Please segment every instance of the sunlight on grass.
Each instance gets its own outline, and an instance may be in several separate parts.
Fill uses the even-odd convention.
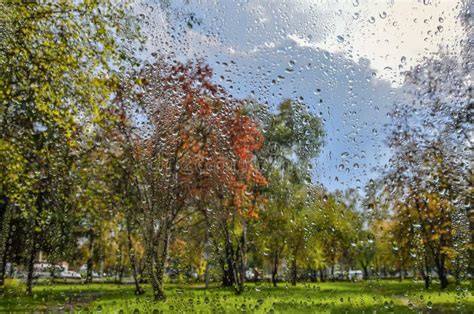
[[[452,288],[442,292],[436,289],[425,290],[421,282],[370,281],[357,283],[335,282],[308,284],[299,284],[296,288],[283,283],[277,289],[267,284],[249,284],[245,292],[239,296],[235,295],[232,289],[226,289],[215,287],[206,290],[200,285],[181,286],[171,285],[167,287],[167,301],[155,303],[151,297],[151,290],[148,286],[145,296],[135,296],[131,285],[96,284],[84,285],[76,284],[46,285],[35,287],[34,296],[30,298],[17,293],[9,293],[0,299],[0,312],[59,311],[118,313],[198,312],[217,312],[236,313],[245,311],[257,313],[280,312],[290,313],[335,312],[367,313],[378,312],[409,312],[433,310],[440,312],[459,312],[472,313],[474,309],[474,297],[467,285],[460,289]]]

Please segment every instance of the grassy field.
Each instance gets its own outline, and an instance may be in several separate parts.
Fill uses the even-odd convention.
[[[315,284],[303,284],[293,287],[282,284],[276,288],[264,283],[256,285],[249,284],[244,294],[237,297],[232,290],[215,287],[206,290],[200,285],[187,286],[169,285],[167,289],[167,301],[156,303],[150,299],[151,292],[147,286],[147,295],[135,297],[132,285],[96,284],[85,285],[71,284],[40,285],[35,287],[33,298],[24,296],[19,285],[10,284],[6,293],[0,297],[0,313],[46,312],[51,313],[73,312],[78,313],[162,313],[189,312],[210,313],[239,313],[243,312],[260,313],[318,313],[322,312],[331,313],[446,313],[474,313],[474,299],[472,286],[465,285],[462,289],[451,287],[446,291],[440,292],[437,287],[425,291],[421,282],[405,281],[373,281],[355,283],[341,282],[331,282]]]

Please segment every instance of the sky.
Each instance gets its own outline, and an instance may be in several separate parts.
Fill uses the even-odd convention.
[[[405,93],[403,72],[431,57],[435,58],[440,47],[456,54],[463,34],[458,18],[461,8],[460,2],[452,0],[392,1],[368,1],[276,0],[218,1],[196,0],[176,1],[141,0],[136,6],[137,13],[142,14],[147,51],[144,57],[151,60],[156,53],[181,61],[201,59],[213,67],[215,81],[224,86],[236,98],[253,98],[273,106],[288,98],[302,100],[312,112],[321,117],[326,134],[325,142],[320,155],[314,162],[312,178],[314,183],[324,184],[329,190],[352,188],[363,190],[366,183],[380,175],[390,156],[386,141],[390,121],[387,115],[397,103],[410,101]]]

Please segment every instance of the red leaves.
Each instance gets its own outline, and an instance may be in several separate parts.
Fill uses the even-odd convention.
[[[155,149],[164,161],[173,160],[179,164],[173,169],[171,164],[167,163],[162,164],[166,178],[176,178],[180,191],[188,191],[190,198],[209,199],[215,196],[230,198],[234,207],[240,212],[244,209],[248,217],[257,218],[255,205],[258,198],[254,191],[255,186],[267,184],[265,178],[253,165],[254,155],[263,145],[263,137],[253,120],[248,116],[241,114],[242,103],[229,96],[222,87],[211,82],[212,71],[208,65],[194,64],[176,64],[167,70],[161,65],[157,68],[168,75],[154,80],[160,80],[163,90],[156,91],[157,95],[148,99],[159,100],[155,104],[154,114],[151,119],[155,125],[156,131],[153,137]]]
[[[253,165],[252,161],[256,152],[262,147],[264,138],[263,136],[257,128],[256,124],[249,116],[243,116],[239,113],[236,113],[231,122],[231,133],[232,145],[234,152],[238,157],[238,165],[241,173],[245,175],[245,181],[260,185],[266,184],[266,181],[262,174]]]

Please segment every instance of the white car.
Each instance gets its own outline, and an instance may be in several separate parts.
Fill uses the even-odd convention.
[[[72,271],[62,271],[59,275],[60,278],[69,279],[81,279],[81,275],[79,273]]]

